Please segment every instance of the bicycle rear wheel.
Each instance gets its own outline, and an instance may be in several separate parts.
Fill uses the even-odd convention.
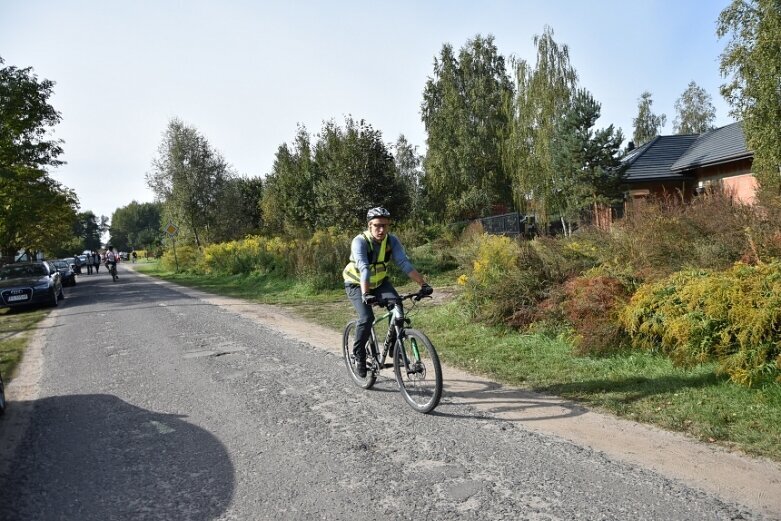
[[[363,378],[357,374],[356,360],[353,354],[353,350],[357,321],[352,321],[345,327],[343,335],[343,358],[349,374],[353,382],[357,385],[365,389],[370,389],[376,381],[377,377],[375,373],[371,368],[367,368],[367,375]],[[371,359],[371,347],[368,342],[366,347],[367,353],[367,360]]]
[[[441,365],[437,353],[428,337],[420,331],[407,328],[405,338],[397,340],[394,356],[394,372],[402,395],[407,403],[415,410],[422,413],[430,413],[438,404],[442,396],[443,383]],[[405,364],[405,357],[408,362],[409,370]]]

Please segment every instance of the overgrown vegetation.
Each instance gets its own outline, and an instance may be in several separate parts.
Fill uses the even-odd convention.
[[[465,235],[459,252],[463,272],[458,281],[465,287],[462,299],[472,319],[491,324],[502,324],[522,329],[556,326],[571,328],[570,340],[577,355],[602,356],[640,349],[668,356],[674,364],[687,367],[714,362],[718,373],[727,375],[732,382],[750,387],[781,380],[781,262],[777,207],[749,207],[736,202],[727,194],[714,190],[685,205],[677,198],[663,198],[640,205],[609,231],[585,229],[568,238],[538,238],[521,244],[508,238],[489,236],[474,231]]]

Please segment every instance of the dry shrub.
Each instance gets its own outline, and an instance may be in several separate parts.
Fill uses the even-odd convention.
[[[684,268],[725,269],[745,256],[751,249],[747,230],[758,228],[761,218],[757,209],[737,202],[727,193],[713,189],[689,202],[683,202],[679,196],[669,195],[650,199],[631,208],[625,218],[615,224],[602,257],[606,259],[619,259],[648,281],[661,279]]]
[[[615,277],[598,274],[593,274],[573,278],[564,284],[565,296],[563,306],[566,316],[576,331],[574,345],[576,353],[583,355],[602,355],[615,353],[625,348],[628,343],[628,338],[621,325],[619,315],[631,295],[630,290],[624,282]]]

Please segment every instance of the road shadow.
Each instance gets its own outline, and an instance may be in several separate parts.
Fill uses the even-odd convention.
[[[6,475],[0,477],[0,519],[51,519],[96,520],[129,519],[184,519],[205,520],[219,517],[227,509],[235,488],[234,469],[227,450],[217,438],[207,431],[186,421],[182,416],[154,412],[130,404],[112,395],[93,394],[50,397],[34,401],[33,419]],[[3,423],[0,419],[0,439],[4,439]],[[30,402],[21,402],[11,407],[23,407]]]
[[[441,405],[449,403],[469,406],[474,409],[474,414],[469,415],[446,412],[440,407],[431,414],[440,416],[479,420],[492,419],[499,419],[506,421],[528,422],[575,417],[589,412],[587,408],[555,396],[548,396],[533,391],[516,388],[484,380],[459,380],[450,378],[445,381]]]
[[[720,385],[723,383],[723,378],[712,372],[692,375],[677,375],[654,377],[644,377],[640,376],[620,379],[598,379],[552,385],[540,389],[541,392],[563,396],[574,395],[607,393],[617,395],[615,401],[621,403],[631,403],[653,395],[670,393],[686,389],[695,389]]]

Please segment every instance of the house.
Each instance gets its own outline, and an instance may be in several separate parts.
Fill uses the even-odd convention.
[[[754,203],[757,184],[751,170],[754,153],[747,149],[741,122],[736,122],[701,134],[660,136],[628,153],[622,161],[624,171],[621,177],[626,185],[627,204],[654,195],[680,193],[686,201],[710,187],[717,186],[731,193],[737,200],[750,204]]]

